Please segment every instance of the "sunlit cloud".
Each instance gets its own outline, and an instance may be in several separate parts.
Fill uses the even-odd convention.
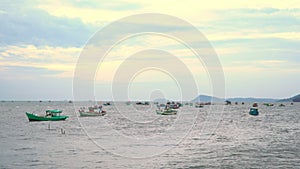
[[[44,47],[38,48],[32,45],[28,45],[26,46],[12,46],[2,47],[0,51],[0,55],[2,59],[0,66],[3,67],[2,72],[5,71],[5,67],[26,67],[34,69],[37,68],[47,69],[50,73],[52,71],[55,72],[51,75],[47,74],[46,76],[65,77],[72,77],[75,64],[78,56],[81,50],[80,48],[70,47],[71,48],[53,47],[46,46]],[[26,75],[30,77],[30,74]],[[3,75],[2,78],[6,78]],[[40,74],[43,76],[43,73]]]
[[[260,33],[242,32],[224,32],[226,33],[222,33],[208,34],[207,37],[210,41],[218,41],[231,40],[240,39],[238,40],[245,39],[254,39],[271,38],[277,38],[291,40],[300,40],[300,33],[298,32],[291,32],[273,33]]]
[[[134,13],[131,8],[119,11],[117,10],[112,10],[110,7],[112,6],[106,6],[105,5],[105,4],[109,4],[111,2],[106,2],[106,3],[95,1],[96,2],[91,2],[81,3],[86,5],[75,5],[79,2],[69,1],[62,2],[60,1],[43,1],[45,2],[39,4],[37,7],[46,11],[52,15],[58,17],[79,18],[85,23],[88,24],[92,24],[104,26],[106,24],[112,21],[120,18]],[[98,4],[99,7],[104,6],[105,6],[104,8],[96,8],[93,6],[88,4]],[[123,4],[120,1],[118,5]]]
[[[121,18],[135,14],[148,13],[160,13],[175,16],[192,24],[203,34],[212,45],[220,59],[225,75],[230,80],[229,91],[233,91],[234,88],[241,88],[240,79],[258,79],[262,84],[267,82],[274,83],[279,82],[282,77],[289,75],[291,81],[297,81],[295,77],[300,71],[299,47],[300,41],[300,4],[298,0],[282,1],[267,0],[263,2],[259,0],[245,1],[236,0],[226,1],[198,1],[190,0],[174,2],[170,0],[162,1],[156,0],[152,1],[124,0],[100,2],[96,0],[88,1],[55,1],[48,0],[44,1],[27,1],[13,2],[0,6],[0,19],[2,24],[0,28],[0,76],[2,80],[16,78],[26,80],[37,80],[41,77],[57,79],[72,79],[76,68],[77,60],[81,53],[81,49],[98,30]],[[154,30],[162,34],[146,34],[139,36],[130,37],[114,46],[101,63],[98,55],[93,56],[94,62],[99,62],[98,73],[94,75],[96,83],[103,84],[112,82],[114,74],[120,65],[129,57],[144,50],[155,49],[167,52],[175,56],[186,65],[199,82],[207,83],[207,72],[204,64],[197,57],[190,48],[174,37],[170,37],[163,35],[169,33],[185,34],[192,43],[203,41],[177,23],[167,22],[161,23],[158,19]],[[140,19],[127,24],[135,27],[146,28],[148,21]],[[137,79],[138,83],[149,82],[158,75],[148,72],[145,77]],[[118,34],[102,36],[102,42],[110,41],[112,36],[122,36]],[[142,56],[135,60],[137,64],[147,62]],[[202,48],[203,55],[208,55],[210,51],[207,47]],[[172,64],[172,61],[166,61],[162,55],[160,61]],[[90,64],[86,64],[83,68],[88,72]],[[163,75],[159,80],[164,81]],[[150,58],[146,58],[156,60],[157,57]],[[266,80],[267,76],[273,78]],[[205,89],[209,88],[206,83]],[[180,69],[176,73],[180,74]]]
[[[223,65],[223,70],[224,68],[225,73],[229,74],[233,73],[234,74],[249,74],[253,73],[257,74],[258,77],[261,71],[262,72],[268,72],[274,74],[276,73],[278,75],[283,75],[287,73],[292,73],[292,72],[296,73],[296,72],[300,73],[300,70],[296,68],[300,65],[297,63],[292,62],[285,60],[254,60],[252,61],[235,61],[230,65]],[[251,77],[250,75],[249,78]]]
[[[214,11],[220,10],[247,9],[266,9],[260,11],[262,12],[269,13],[273,11],[269,9],[281,9],[300,8],[300,6],[297,0],[292,0],[287,2],[270,0],[262,2],[258,0],[248,1],[233,0],[224,2],[214,0],[208,1],[193,1],[195,0],[179,1],[175,2],[170,0],[163,1],[155,0],[153,1],[123,0],[111,2],[88,1],[90,2],[70,1],[43,1],[38,4],[38,8],[45,10],[53,16],[75,18],[80,18],[85,23],[104,24],[123,17],[126,16],[139,13],[162,13],[177,16],[192,22],[200,23],[204,21],[210,21],[222,19],[224,14],[219,14]]]

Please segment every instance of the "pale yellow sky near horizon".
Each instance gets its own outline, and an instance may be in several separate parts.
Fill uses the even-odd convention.
[[[214,0],[208,1],[152,1],[123,0],[110,2],[106,1],[48,1],[29,1],[17,3],[8,2],[0,7],[0,18],[3,22],[4,27],[0,29],[0,36],[2,40],[0,47],[0,70],[1,80],[9,84],[11,80],[18,79],[40,81],[40,78],[50,78],[58,80],[65,79],[72,80],[77,60],[86,42],[98,31],[117,20],[131,15],[145,13],[161,13],[177,17],[184,20],[198,28],[210,42],[218,55],[225,75],[226,95],[231,96],[285,97],[295,94],[299,91],[300,82],[297,77],[300,72],[299,48],[300,40],[300,0],[282,1],[273,0],[261,1],[256,0],[248,1],[233,0],[229,1],[218,1]],[[113,74],[122,61],[119,56],[130,55],[147,48],[155,48],[165,50],[179,57],[190,69],[194,74],[197,80],[206,85],[202,86],[204,91],[209,89],[209,78],[200,62],[195,61],[191,53],[174,41],[162,37],[144,36],[139,39],[131,39],[117,47],[110,53],[111,57],[102,63],[101,77],[95,77],[97,83],[109,83],[114,75]],[[144,78],[138,78],[140,82],[150,80]],[[22,73],[28,71],[37,73]]]

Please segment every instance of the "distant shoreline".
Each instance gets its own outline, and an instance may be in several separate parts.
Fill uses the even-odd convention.
[[[192,100],[182,100],[184,101],[178,100],[174,100],[163,98],[155,99],[151,101],[152,100],[120,100],[116,101],[108,100],[96,100],[96,102],[129,102],[127,101],[134,102],[144,101],[153,102],[165,102],[169,101],[190,102],[206,102],[221,103],[226,101],[227,100],[233,102],[246,102],[244,103],[263,102],[300,102],[300,94],[293,96],[289,98],[276,99],[272,98],[265,98],[245,97],[238,97],[226,98],[222,98],[206,95],[201,95],[201,94]],[[53,100],[49,99],[41,100],[22,100],[4,99],[0,99],[0,102],[70,102],[70,103],[75,101],[71,99],[65,100],[67,99],[61,100]],[[95,102],[95,100],[80,100],[74,102]]]

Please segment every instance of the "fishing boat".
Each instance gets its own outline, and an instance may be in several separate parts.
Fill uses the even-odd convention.
[[[79,111],[80,116],[83,117],[99,116],[104,116],[106,113],[106,111],[102,110],[102,106],[96,106],[94,107],[89,107],[87,111],[86,112],[85,107],[80,108]]]
[[[204,107],[203,104],[197,104],[196,103],[195,108],[203,108]]]
[[[274,106],[274,104],[272,103],[265,103],[262,105],[269,106]]]
[[[231,105],[231,101],[228,100],[224,101],[227,103],[224,105]]]
[[[249,114],[255,116],[259,115],[258,109],[255,107],[251,107],[253,108],[250,108]]]
[[[179,109],[182,105],[179,103],[170,103],[172,104],[167,104],[167,106],[168,106],[172,109]]]
[[[177,110],[171,109],[166,109],[160,110],[162,109],[158,109],[157,111],[156,109],[156,113],[160,115],[176,115],[177,114]]]
[[[141,101],[137,102],[136,101],[136,105],[150,105],[150,102],[147,101],[143,102],[139,102]]]
[[[109,102],[107,102],[102,105],[106,106],[110,106],[112,104]]]
[[[100,116],[104,116],[106,113],[106,111],[101,111],[103,112],[95,112],[97,113],[91,112],[79,112],[79,113],[81,117],[85,117]]]
[[[62,111],[60,110],[54,109],[56,110],[46,110],[46,114],[44,115],[39,115],[28,112],[26,112],[27,118],[28,116],[29,121],[58,121],[67,119],[70,116],[61,116]]]

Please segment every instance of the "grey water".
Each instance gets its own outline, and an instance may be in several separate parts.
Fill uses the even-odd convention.
[[[84,106],[92,106],[93,102],[10,102],[0,102],[0,168],[300,168],[300,112],[300,104],[295,102],[293,106],[286,102],[284,107],[278,107],[279,103],[269,107],[259,104],[259,116],[248,115],[250,104],[228,105],[218,104],[197,108],[189,105],[185,105],[179,109],[177,115],[162,116],[155,113],[156,105],[127,105],[121,101],[102,108],[108,112],[105,116],[93,117],[78,117],[78,108]],[[36,122],[29,122],[25,114],[27,111],[42,115],[46,109],[63,109],[63,115],[69,115],[68,119],[64,121]]]

